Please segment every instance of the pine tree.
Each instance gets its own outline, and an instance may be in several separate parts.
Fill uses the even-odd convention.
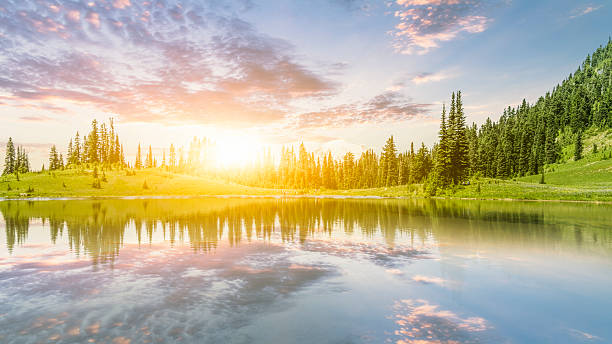
[[[574,149],[574,160],[577,161],[581,159],[582,157],[583,146],[582,139],[582,132],[578,132],[576,138]]]
[[[147,167],[150,168],[155,167],[156,164],[153,157],[151,145],[149,145],[149,149],[148,153],[149,157],[149,163]]]
[[[11,137],[9,137],[9,139],[7,143],[5,155],[5,164],[4,168],[3,175],[11,174],[14,173],[15,161],[16,160],[15,153],[15,148]]]
[[[147,153],[144,166],[146,168],[150,168],[152,164],[151,152],[150,145],[149,147],[149,151]]]
[[[446,119],[446,109],[444,104],[443,106],[439,134],[439,141],[436,153],[436,176],[440,185],[444,186],[448,184],[450,179],[450,171],[451,167],[450,154],[450,139],[449,130]],[[453,108],[454,106],[454,95],[453,97]],[[415,175],[417,175],[418,171],[415,171]]]
[[[382,158],[384,162],[383,165],[383,182],[385,186],[392,186],[397,185],[398,177],[398,165],[396,152],[396,148],[393,137],[392,135],[386,142],[385,146],[383,148]]]
[[[72,138],[71,138],[68,145],[67,156],[66,165],[70,165],[72,163],[73,157],[73,147]]]
[[[456,184],[462,182],[467,176],[469,164],[469,149],[465,121],[465,116],[461,96],[461,91],[457,91],[456,98],[453,93],[453,100],[455,100],[451,106],[451,115],[449,121],[450,131],[449,136],[451,141],[450,145],[451,166],[450,170],[451,176],[451,181]]]
[[[94,119],[92,122],[92,128],[90,133],[87,138],[88,138],[87,148],[88,154],[88,162],[92,163],[96,163],[100,162],[99,156],[100,148],[99,136],[97,120]]]
[[[49,157],[49,170],[55,170],[60,168],[59,157],[57,150],[55,145],[53,145],[50,150]]]
[[[81,148],[82,150],[79,134],[77,130],[74,141],[73,154],[73,158],[72,163],[77,164],[77,165],[82,163]]]
[[[142,167],[141,152],[141,147],[139,143],[138,146],[136,158],[134,166],[134,168],[139,169],[143,168]]]

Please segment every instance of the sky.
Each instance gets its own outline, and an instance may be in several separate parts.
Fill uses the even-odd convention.
[[[70,137],[88,132],[91,119],[102,121],[113,118],[129,157],[134,156],[137,144],[152,145],[157,155],[171,144],[186,145],[194,136],[210,138],[233,149],[228,154],[242,155],[264,146],[278,151],[279,147],[304,142],[308,149],[340,155],[347,151],[379,150],[388,136],[393,135],[401,151],[407,149],[412,141],[430,146],[436,141],[442,104],[449,101],[452,92],[461,89],[468,123],[498,118],[506,106],[519,104],[523,98],[532,103],[575,70],[586,56],[607,41],[612,32],[612,3],[607,1],[429,0],[235,0],[148,0],[100,0],[78,1],[48,0],[0,0],[0,143],[2,152],[9,137],[29,151],[33,168],[41,168],[53,143],[64,153]]]

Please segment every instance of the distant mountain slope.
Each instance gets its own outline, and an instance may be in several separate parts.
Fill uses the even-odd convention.
[[[552,91],[539,98],[535,104],[528,104],[525,100],[516,108],[508,107],[496,123],[489,119],[479,128],[475,125],[468,129],[470,169],[472,174],[479,174],[488,177],[510,177],[537,174],[541,172],[544,165],[571,159],[579,160],[581,154],[570,157],[563,153],[563,148],[572,145],[577,146],[579,150],[584,147],[583,140],[588,138],[585,132],[593,133],[612,127],[612,39],[607,44],[596,49],[594,53],[588,56],[579,68],[559,85],[555,86]]]

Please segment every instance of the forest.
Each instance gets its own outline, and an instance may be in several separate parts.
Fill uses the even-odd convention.
[[[170,171],[196,175],[205,174],[216,175],[240,184],[259,187],[289,189],[362,189],[414,184],[423,184],[427,194],[433,195],[450,186],[469,183],[471,177],[510,178],[543,173],[547,164],[582,159],[584,148],[583,141],[586,130],[612,128],[612,39],[587,57],[577,70],[531,105],[525,99],[516,107],[507,106],[497,121],[488,118],[483,125],[467,125],[461,91],[452,93],[449,106],[442,107],[438,142],[432,147],[412,143],[407,151],[398,151],[393,135],[387,139],[380,153],[370,149],[357,156],[350,152],[341,157],[334,157],[331,152],[319,155],[307,151],[304,145],[284,147],[276,160],[270,150],[263,152],[257,162],[246,167],[220,171],[213,167],[215,143],[207,139],[194,139],[187,148],[171,146],[163,150],[162,157],[155,157],[150,145],[143,150],[139,143],[133,163],[128,161],[112,120],[101,124],[94,120],[88,134],[81,137],[78,132],[69,140],[65,154],[58,152],[55,145],[50,148],[48,170],[95,168],[94,179],[99,178],[96,170],[117,169],[136,170],[146,168],[160,168]],[[31,170],[27,153],[8,139],[3,175],[25,173]],[[571,147],[570,152],[563,152],[563,147]],[[589,151],[597,152],[598,147],[594,146]]]

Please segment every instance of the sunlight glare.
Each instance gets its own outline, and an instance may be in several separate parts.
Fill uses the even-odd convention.
[[[221,139],[216,140],[216,146],[215,150],[216,160],[218,167],[237,167],[244,166],[255,161],[263,150],[262,144],[259,138],[251,135],[238,133],[233,135],[225,136]]]

